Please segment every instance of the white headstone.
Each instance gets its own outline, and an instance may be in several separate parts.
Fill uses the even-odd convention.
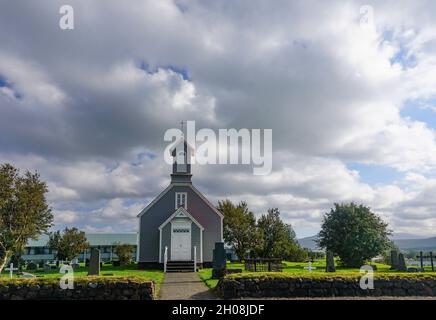
[[[309,270],[307,271],[312,272],[312,270],[316,269],[317,268],[312,266],[312,262],[309,262],[307,267],[304,267],[304,269]]]
[[[12,280],[13,275],[13,271],[18,271],[18,268],[14,268],[14,267],[13,263],[11,263],[9,268],[5,268],[5,270],[9,270],[10,272],[10,277]]]

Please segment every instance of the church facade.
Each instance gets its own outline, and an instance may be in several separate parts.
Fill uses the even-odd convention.
[[[175,160],[173,165],[170,184],[146,207],[138,214],[139,222],[138,257],[138,264],[143,267],[163,266],[166,249],[168,261],[189,261],[194,262],[194,255],[196,259],[195,264],[208,266],[212,264],[215,242],[223,242],[223,216],[192,183],[191,165],[187,160],[191,153],[191,149],[182,138],[182,148],[173,147],[170,151]]]

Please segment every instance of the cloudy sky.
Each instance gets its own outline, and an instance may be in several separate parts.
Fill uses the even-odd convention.
[[[312,235],[318,232],[322,215],[336,202],[356,201],[367,204],[384,218],[396,232],[427,236],[436,236],[436,3],[432,1],[234,1],[134,0],[126,1],[14,1],[0,0],[0,162],[10,162],[23,169],[38,170],[50,189],[48,197],[55,214],[55,229],[68,225],[91,231],[135,231],[136,214],[169,183],[170,167],[163,162],[164,132],[169,128],[178,127],[181,120],[195,120],[198,128],[273,128],[273,172],[266,176],[254,176],[250,166],[209,165],[194,167],[194,183],[213,203],[220,199],[245,200],[256,214],[261,215],[269,207],[279,207],[285,220],[293,225],[300,237]],[[74,30],[59,29],[60,7],[65,4],[74,7]]]

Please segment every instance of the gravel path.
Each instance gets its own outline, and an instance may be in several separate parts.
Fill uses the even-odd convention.
[[[160,300],[213,300],[217,298],[199,277],[197,273],[191,272],[188,273],[183,272],[179,273],[166,273],[162,285],[161,283],[160,296]]]

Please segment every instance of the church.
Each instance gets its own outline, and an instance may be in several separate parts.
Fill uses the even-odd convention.
[[[200,266],[211,267],[215,242],[223,242],[223,216],[192,183],[192,179],[190,159],[193,150],[182,137],[169,151],[174,160],[173,164],[170,184],[147,206],[138,214],[139,222],[138,257],[138,265],[143,268],[162,268],[169,271],[182,271],[187,268],[193,268],[194,264]]]

